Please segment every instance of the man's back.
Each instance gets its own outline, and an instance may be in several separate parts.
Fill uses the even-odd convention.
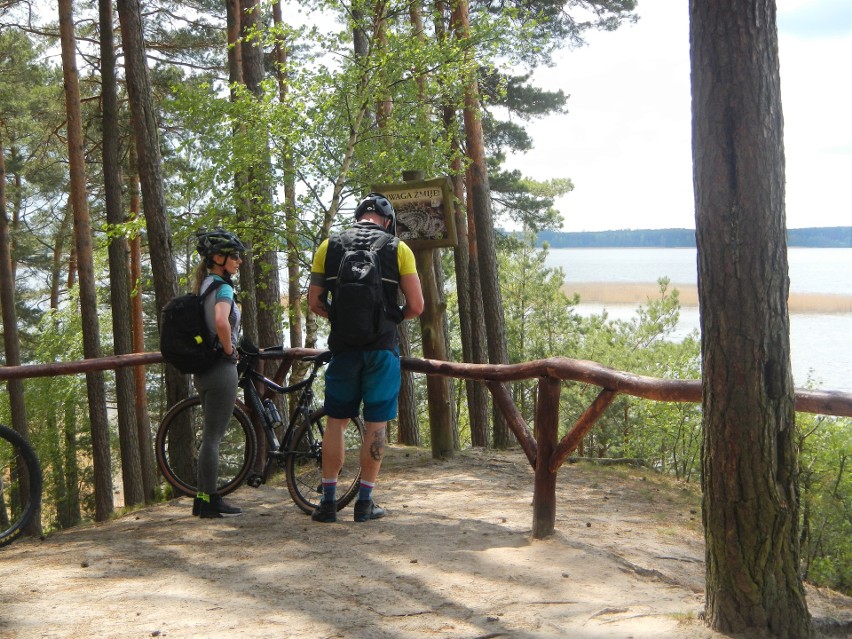
[[[399,279],[397,256],[398,240],[374,224],[359,222],[355,227],[330,237],[325,263],[326,284],[331,296],[329,315],[331,323],[330,347],[335,351],[392,349],[395,344],[396,325],[402,318],[396,303]]]
[[[378,223],[369,219],[362,219],[349,229],[331,236],[328,240],[322,243],[314,256],[309,293],[309,304],[313,311],[332,320],[329,344],[332,351],[358,350],[397,349],[396,327],[406,316],[406,312],[417,311],[409,316],[416,317],[422,310],[423,301],[413,253],[407,245],[391,235]],[[347,333],[353,317],[351,312],[333,310],[336,302],[342,302],[338,289],[341,264],[348,250],[369,251],[371,247],[376,247],[381,275],[383,296],[381,300],[384,305],[379,333],[376,339],[361,343],[356,340],[343,340],[341,327],[346,326]],[[406,307],[400,308],[397,300],[401,289],[406,300]],[[365,295],[363,304],[368,305],[369,301]]]

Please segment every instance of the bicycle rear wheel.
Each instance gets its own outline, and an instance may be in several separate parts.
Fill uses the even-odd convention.
[[[317,507],[322,496],[322,441],[325,430],[325,411],[321,409],[311,414],[310,423],[298,427],[286,461],[286,477],[288,489],[293,500],[300,509],[309,514]],[[344,464],[338,477],[337,500],[337,510],[343,509],[356,496],[359,487],[360,469],[359,455],[364,436],[364,427],[360,420],[352,419],[344,432],[344,441],[346,454]]]
[[[16,539],[29,527],[40,508],[42,488],[42,476],[40,466],[34,451],[28,443],[13,429],[0,425],[0,547],[7,545]]]
[[[178,495],[196,496],[197,489],[198,452],[202,441],[203,423],[203,413],[200,397],[194,396],[180,402],[170,409],[162,421],[156,436],[155,449],[158,466],[162,474]],[[242,484],[251,470],[255,459],[257,444],[253,423],[240,405],[236,404],[219,448],[218,481],[217,490],[222,496],[232,492]]]

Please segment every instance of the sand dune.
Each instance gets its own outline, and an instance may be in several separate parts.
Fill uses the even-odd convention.
[[[644,303],[651,299],[659,298],[659,286],[655,283],[633,283],[588,282],[584,283],[566,283],[562,290],[568,295],[579,294],[582,302],[589,303],[622,304]],[[791,313],[852,313],[852,296],[814,293],[792,293],[789,298],[789,308]],[[698,305],[697,287],[693,285],[670,285],[670,289],[678,289],[681,303],[685,307]]]

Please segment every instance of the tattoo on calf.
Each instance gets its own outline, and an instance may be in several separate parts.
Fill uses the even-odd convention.
[[[382,461],[385,445],[385,429],[380,430],[375,432],[370,448],[370,453],[372,458],[377,461]]]

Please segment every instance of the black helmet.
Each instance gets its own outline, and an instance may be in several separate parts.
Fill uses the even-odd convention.
[[[369,193],[358,205],[355,210],[354,216],[357,221],[365,214],[369,212],[375,212],[386,218],[395,219],[395,213],[393,207],[388,199],[382,193]]]
[[[247,249],[237,237],[236,235],[222,228],[217,228],[209,231],[200,230],[196,233],[197,241],[196,250],[203,257],[208,258],[215,254],[225,255],[235,253],[244,253]]]
[[[357,221],[364,215],[369,212],[374,212],[385,218],[390,219],[391,223],[388,230],[391,234],[396,235],[396,215],[392,205],[385,195],[373,192],[367,195],[358,205],[355,210],[354,216]]]

